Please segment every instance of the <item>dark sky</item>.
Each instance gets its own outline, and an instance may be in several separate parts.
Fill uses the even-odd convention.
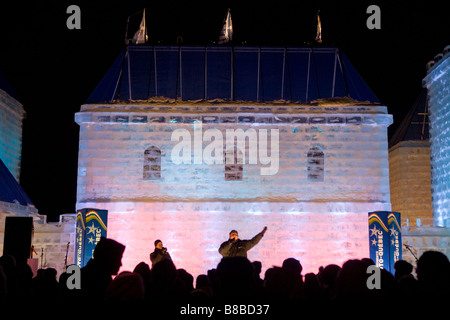
[[[0,70],[8,80],[28,114],[24,121],[21,184],[41,214],[47,214],[50,221],[57,218],[58,214],[75,212],[78,145],[78,126],[74,121],[74,116],[123,48],[127,17],[147,7],[147,22],[150,44],[175,44],[178,36],[182,36],[184,44],[209,44],[217,40],[227,8],[231,7],[235,44],[258,45],[301,46],[313,41],[315,34],[316,11],[321,11],[323,45],[338,46],[347,56],[381,101],[395,117],[389,133],[393,132],[420,92],[426,63],[450,43],[450,20],[443,4],[430,1],[374,1],[296,1],[294,5],[277,1],[252,3],[211,1],[207,4],[177,3],[173,1],[162,1],[157,4],[153,1],[88,1],[40,1],[6,4],[4,0],[0,5]],[[81,8],[81,30],[70,30],[66,27],[67,7],[75,3]],[[367,6],[377,4],[381,10],[381,30],[369,30],[366,26]],[[139,22],[139,16],[134,16],[135,21]]]

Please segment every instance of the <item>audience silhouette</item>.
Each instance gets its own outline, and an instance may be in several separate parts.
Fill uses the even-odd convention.
[[[368,266],[375,264],[369,259],[350,259],[341,266],[332,264],[319,268],[318,273],[309,273],[302,275],[302,265],[298,259],[288,258],[282,262],[281,267],[274,266],[266,270],[264,278],[260,278],[261,262],[257,261],[251,262],[245,257],[222,258],[216,269],[209,270],[195,279],[187,270],[177,268],[171,259],[162,260],[151,268],[147,262],[140,262],[133,271],[123,271],[118,273],[125,246],[111,239],[102,238],[95,248],[93,257],[81,271],[81,289],[67,289],[66,282],[69,276],[66,272],[61,274],[58,281],[56,270],[52,268],[40,269],[34,279],[29,265],[16,264],[14,257],[7,255],[0,257],[0,299],[46,298],[55,301],[70,298],[91,298],[103,300],[140,300],[150,302],[168,300],[204,303],[230,301],[238,302],[251,300],[260,301],[321,301],[366,300],[431,299],[448,300],[450,296],[450,264],[448,259],[443,253],[435,251],[424,252],[417,262],[417,277],[413,276],[414,267],[409,263],[402,260],[396,262],[394,275],[385,270],[380,270],[381,289],[368,289],[367,280],[370,275],[367,271]]]

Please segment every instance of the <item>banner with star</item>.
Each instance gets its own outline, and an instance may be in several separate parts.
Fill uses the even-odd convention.
[[[108,211],[104,210],[85,208],[87,209],[82,209],[77,212],[77,223],[76,246],[76,260],[77,264],[80,268],[85,266],[90,259],[92,258],[95,247],[100,240],[101,237],[107,237],[107,221]]]
[[[402,259],[402,245],[400,219],[400,213],[394,212],[390,212],[387,217],[389,231],[390,251],[390,270],[393,274],[395,270],[394,267],[395,262]]]
[[[368,217],[369,223],[370,258],[374,261],[377,267],[382,268],[394,273],[394,263],[401,258],[401,240],[400,213],[394,212],[389,212],[379,211],[377,212],[370,212]]]
[[[85,214],[84,216],[82,212],[80,209],[77,213],[76,220],[76,242],[75,247],[76,265],[81,268],[85,265],[84,262],[84,246],[85,224]]]

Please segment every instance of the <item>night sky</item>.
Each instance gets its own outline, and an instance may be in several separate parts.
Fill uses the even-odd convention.
[[[6,77],[26,111],[27,115],[24,121],[21,179],[21,185],[41,214],[48,214],[48,220],[57,220],[59,214],[75,212],[79,126],[74,121],[74,116],[123,48],[127,17],[146,8],[149,44],[175,44],[178,36],[183,37],[183,44],[206,45],[217,41],[227,9],[231,8],[234,32],[233,37],[235,45],[288,46],[303,46],[314,41],[316,25],[316,12],[320,10],[323,46],[338,46],[347,56],[380,100],[394,117],[394,123],[388,131],[392,134],[422,89],[422,80],[426,73],[425,64],[450,43],[450,21],[444,2],[418,1],[374,1],[296,1],[294,5],[276,1],[254,4],[239,2],[212,1],[208,4],[196,4],[192,1],[181,4],[171,1],[122,1],[91,1],[87,2],[47,1],[0,3],[0,72]],[[66,27],[67,7],[75,3],[81,8],[81,30],[70,30]],[[381,10],[381,30],[369,30],[366,26],[367,6],[377,4]],[[130,28],[137,27],[141,16],[136,15],[131,18]]]

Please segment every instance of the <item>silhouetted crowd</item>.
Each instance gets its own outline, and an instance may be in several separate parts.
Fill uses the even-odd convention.
[[[261,278],[261,263],[257,261],[251,262],[246,257],[223,258],[215,269],[208,270],[206,274],[199,275],[195,280],[189,272],[183,269],[177,269],[171,259],[164,259],[150,267],[146,262],[139,263],[133,271],[125,271],[118,273],[125,247],[112,239],[102,238],[95,249],[94,256],[81,271],[81,289],[67,289],[67,279],[72,275],[64,272],[57,280],[57,271],[52,268],[40,269],[35,277],[27,264],[17,264],[13,256],[5,255],[0,258],[0,299],[20,299],[27,298],[54,301],[78,298],[89,298],[111,300],[130,300],[165,301],[170,300],[203,303],[222,301],[310,301],[317,301],[415,299],[448,299],[450,291],[450,266],[448,258],[442,253],[435,251],[427,251],[418,259],[416,271],[417,277],[413,276],[413,265],[403,260],[395,262],[395,276],[385,270],[380,270],[380,289],[369,289],[367,281],[371,274],[367,272],[368,266],[375,264],[371,259],[348,260],[342,266],[331,264],[320,268],[317,274],[311,273],[302,274],[302,266],[299,260],[291,257],[281,262],[281,266],[270,267]]]

